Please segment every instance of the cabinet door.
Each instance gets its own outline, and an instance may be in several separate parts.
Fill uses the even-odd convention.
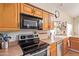
[[[68,38],[65,38],[63,41],[63,48],[62,49],[63,53],[62,51],[63,55],[66,53],[67,53],[68,49]]]
[[[25,4],[21,4],[21,13],[32,15],[33,15],[33,7],[31,5]]]
[[[42,19],[43,14],[41,9],[35,8],[34,9],[34,16],[41,17]]]
[[[78,50],[79,52],[79,38],[73,38],[71,39],[70,40],[70,48],[73,49]]]
[[[13,4],[3,3],[5,4],[0,4],[0,31],[3,31],[5,28],[6,31],[12,29],[17,29],[19,27],[18,24],[18,4],[14,3]]]
[[[49,28],[51,31],[54,27],[54,22],[53,20],[54,18],[53,19],[54,15],[50,14],[49,14],[49,24],[48,22],[49,26]]]
[[[48,26],[49,26],[48,24],[49,20],[48,22],[49,18],[49,14],[47,12],[43,12],[43,30],[48,30],[49,29]]]
[[[50,55],[52,56],[56,56],[57,54],[57,45],[58,44],[54,43],[50,45]]]

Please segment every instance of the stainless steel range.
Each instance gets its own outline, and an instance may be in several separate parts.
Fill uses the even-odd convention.
[[[26,54],[26,56],[30,55],[35,56],[47,56],[47,53],[48,45],[50,45],[44,42],[39,40],[38,34],[34,33],[32,34],[20,34],[19,37],[19,44],[23,52],[23,56],[25,56]]]

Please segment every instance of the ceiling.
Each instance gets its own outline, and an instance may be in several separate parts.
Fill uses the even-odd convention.
[[[79,3],[65,3],[61,5],[60,4],[60,8],[64,11],[67,12],[70,16],[75,17],[79,16]]]
[[[32,3],[32,4],[40,7],[49,11],[50,13],[51,11],[50,7],[51,8],[57,7],[61,9],[65,12],[70,16],[72,17],[76,17],[79,16],[79,3]]]

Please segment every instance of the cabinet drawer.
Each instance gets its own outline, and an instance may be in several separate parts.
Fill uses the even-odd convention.
[[[27,4],[21,4],[21,13],[23,13],[33,15],[33,7]]]

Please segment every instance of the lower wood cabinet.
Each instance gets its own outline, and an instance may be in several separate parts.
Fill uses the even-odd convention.
[[[57,56],[57,44],[56,43],[52,43],[50,46],[50,56]]]
[[[51,44],[50,47],[50,56],[61,56],[67,53],[68,51],[68,47],[69,49],[68,44],[68,38],[66,38],[62,41],[63,40],[60,40],[56,42]]]
[[[78,50],[79,52],[79,38],[73,37],[72,37],[68,40],[70,40],[70,48],[73,49]]]
[[[63,41],[62,49],[62,53],[63,55],[68,52],[68,38],[65,38]]]

